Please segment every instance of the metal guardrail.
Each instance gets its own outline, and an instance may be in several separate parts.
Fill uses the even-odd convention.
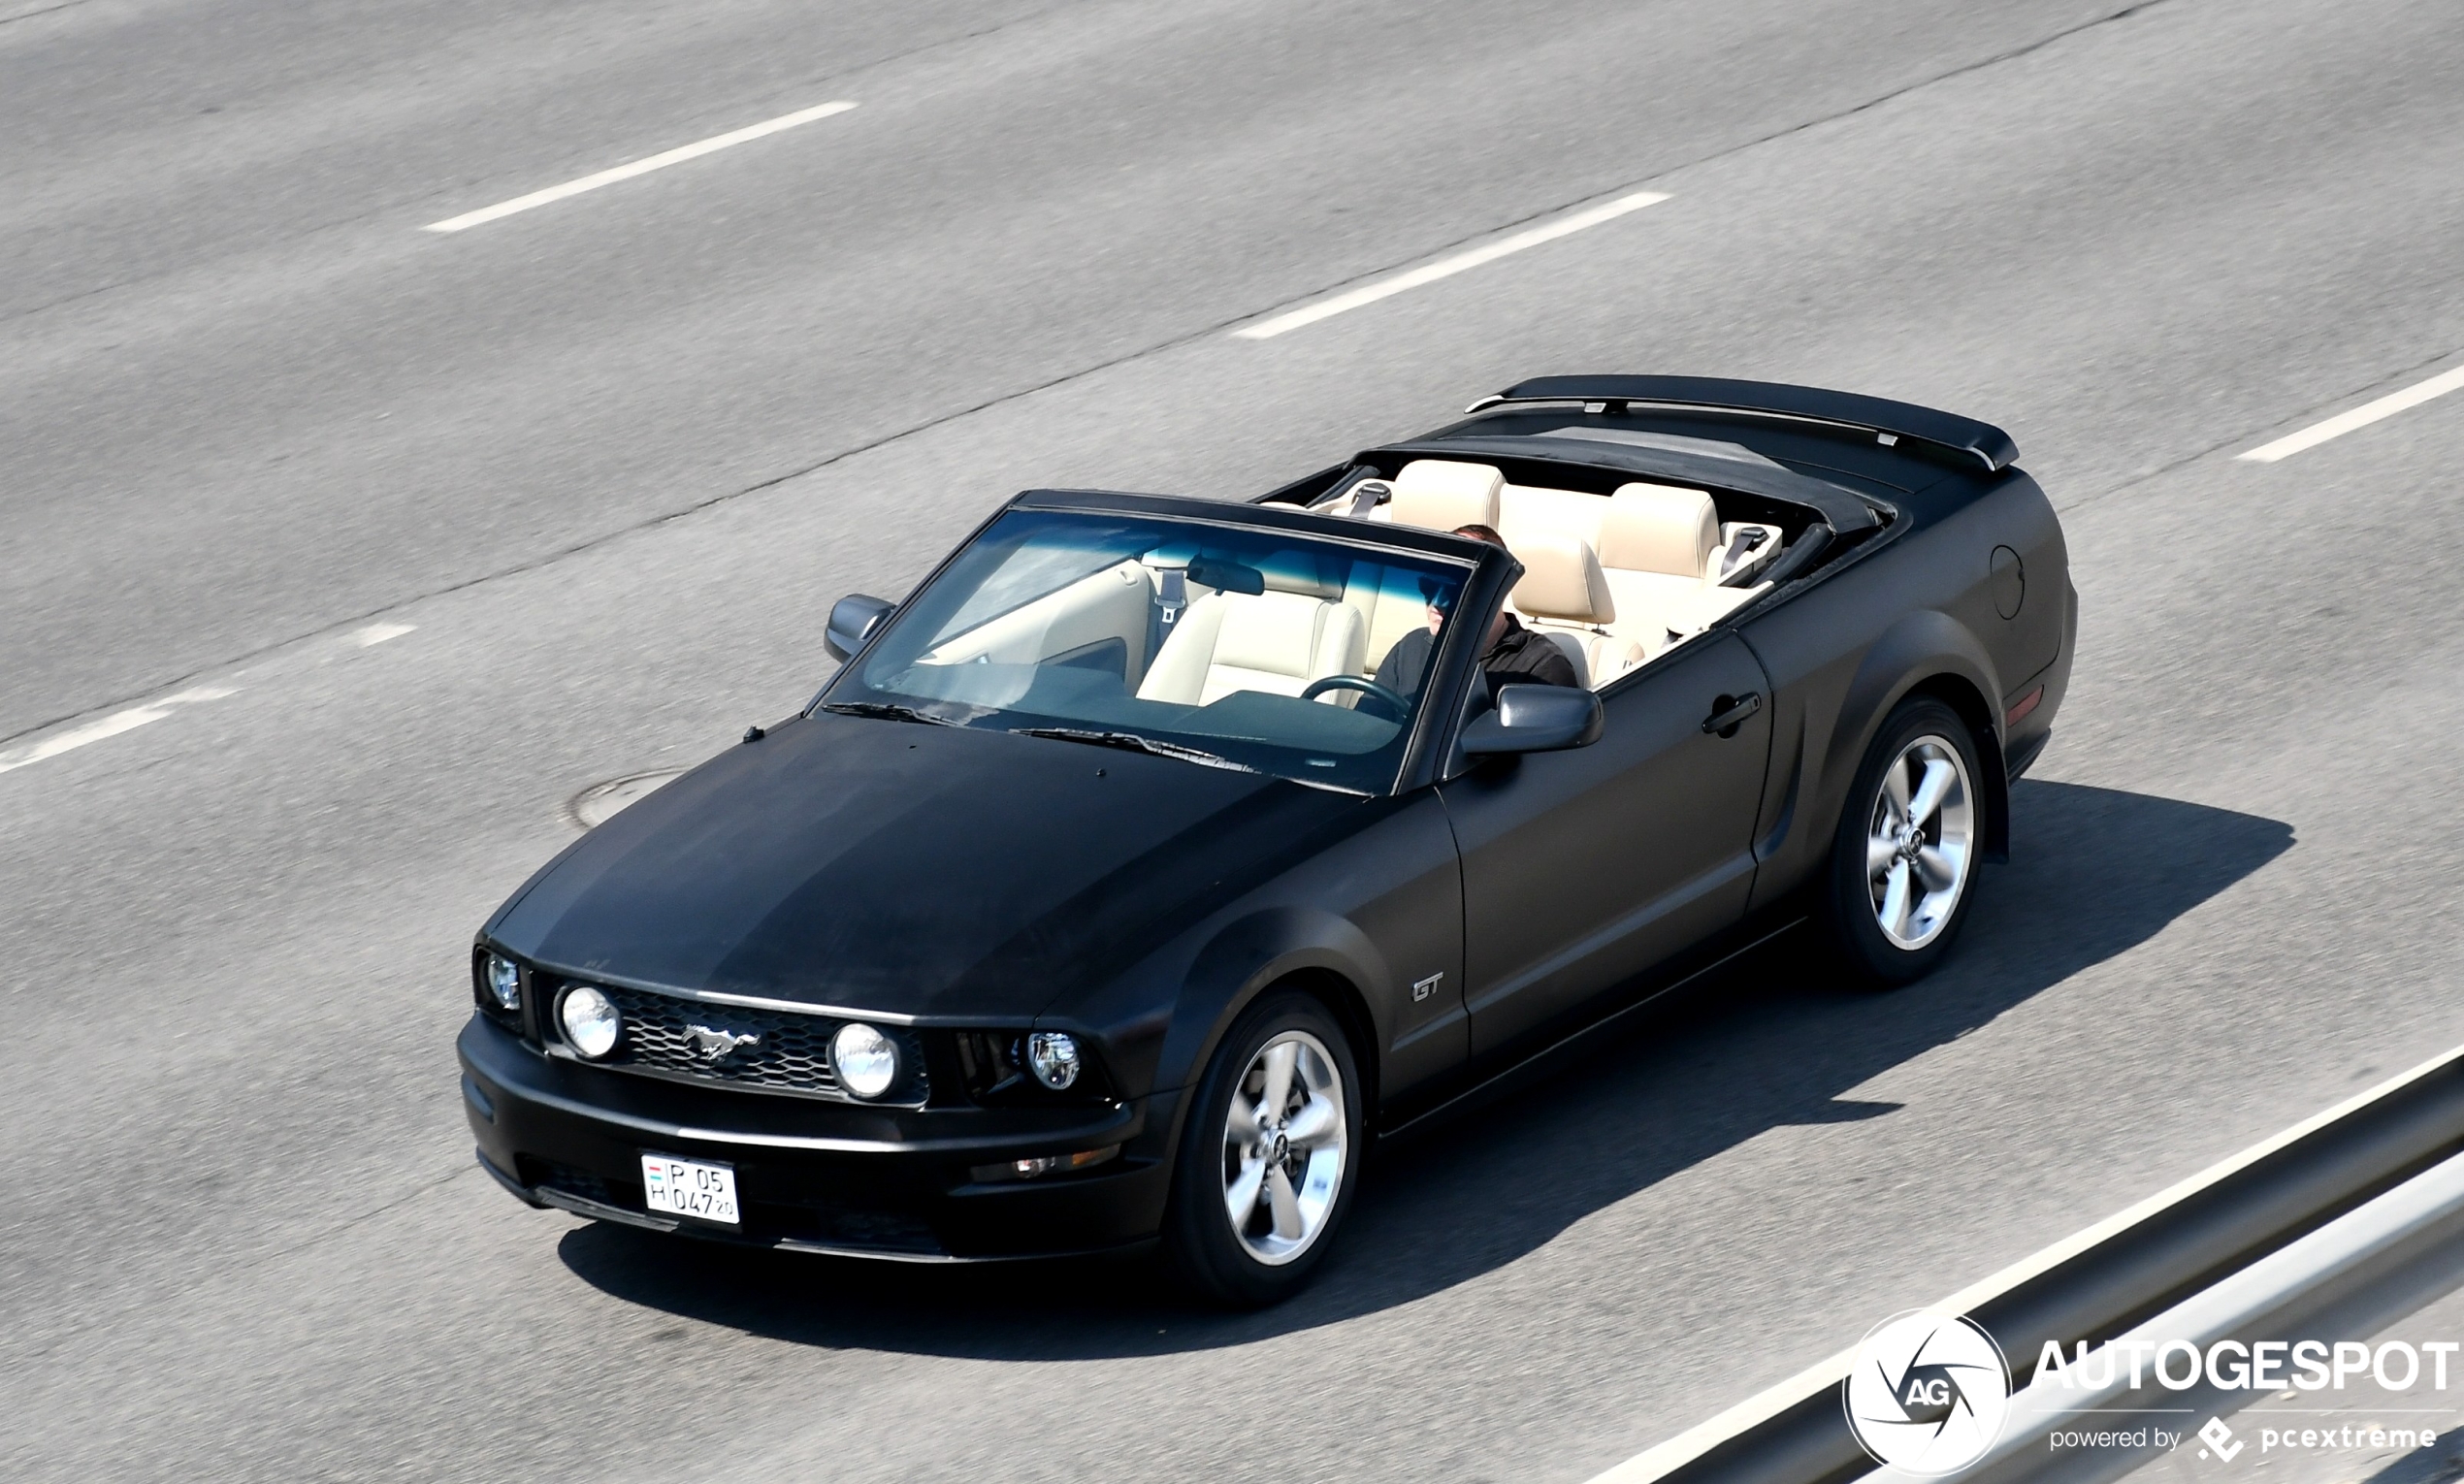
[[[2204,1353],[2219,1340],[2249,1343],[2347,1340],[2368,1337],[2455,1286],[2464,1275],[2464,1154],[2446,1160],[2136,1327],[2120,1344],[2189,1343]],[[2280,1388],[2221,1387],[2206,1375],[2178,1391],[2157,1381],[2152,1367],[2142,1386],[2117,1364],[2108,1384],[2063,1386],[2041,1374],[2013,1398],[2013,1412],[1995,1448],[1961,1476],[1961,1484],[2098,1484],[2132,1471],[2164,1451],[2151,1439],[2146,1445],[2065,1450],[2050,1447],[2051,1433],[2124,1415],[2220,1416],[2267,1400]]]
[[[2058,1342],[2065,1353],[2113,1340],[2299,1242],[2464,1150],[2464,1048],[2455,1048],[2274,1136],[1931,1307],[1971,1317],[2001,1343],[2011,1363],[2015,1392],[2028,1387],[2045,1342]],[[1841,1388],[1853,1352],[1846,1351],[1597,1476],[1591,1484],[1844,1484],[1877,1468],[1846,1427]],[[2366,1267],[2313,1272],[2307,1293],[2322,1302],[2348,1303],[2359,1322],[2405,1291],[2401,1269],[2383,1274],[2384,1254]]]

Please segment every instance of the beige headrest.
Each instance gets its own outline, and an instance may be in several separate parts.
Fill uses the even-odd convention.
[[[1440,531],[1451,531],[1466,525],[1498,526],[1503,481],[1501,471],[1490,466],[1437,460],[1415,460],[1406,465],[1393,482],[1389,509],[1392,522]]]
[[[1602,523],[1599,558],[1605,566],[1703,579],[1710,557],[1719,543],[1719,522],[1713,501],[1704,491],[1637,482],[1623,485],[1611,496]]]
[[[1527,568],[1510,595],[1516,607],[1531,617],[1593,624],[1612,624],[1615,616],[1615,603],[1601,565],[1589,543],[1567,537],[1531,537],[1513,552]]]
[[[1351,564],[1347,557],[1282,550],[1257,565],[1263,575],[1265,591],[1303,595],[1321,600],[1341,600],[1345,595]]]
[[[1234,596],[1220,598],[1225,608],[1211,659],[1213,663],[1296,677],[1307,677],[1322,672],[1314,667],[1330,616],[1358,627],[1358,612],[1339,603],[1322,602],[1305,596],[1272,591],[1256,596]]]

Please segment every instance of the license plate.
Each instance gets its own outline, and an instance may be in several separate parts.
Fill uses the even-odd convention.
[[[732,1167],[654,1154],[641,1155],[647,1208],[652,1211],[730,1225],[740,1225],[740,1214]]]

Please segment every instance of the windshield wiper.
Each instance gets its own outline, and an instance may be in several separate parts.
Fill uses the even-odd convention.
[[[965,724],[896,703],[866,701],[826,703],[818,709],[843,714],[942,726],[957,726]]]
[[[1264,771],[1202,750],[1149,738],[1136,733],[1061,727],[1010,728],[1016,734],[1076,742],[1141,752],[1213,767],[1257,774]]]

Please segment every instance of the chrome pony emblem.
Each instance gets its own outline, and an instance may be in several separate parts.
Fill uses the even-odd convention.
[[[737,1033],[695,1023],[687,1027],[691,1046],[705,1061],[716,1063],[740,1048],[757,1045],[762,1037],[756,1033]]]

